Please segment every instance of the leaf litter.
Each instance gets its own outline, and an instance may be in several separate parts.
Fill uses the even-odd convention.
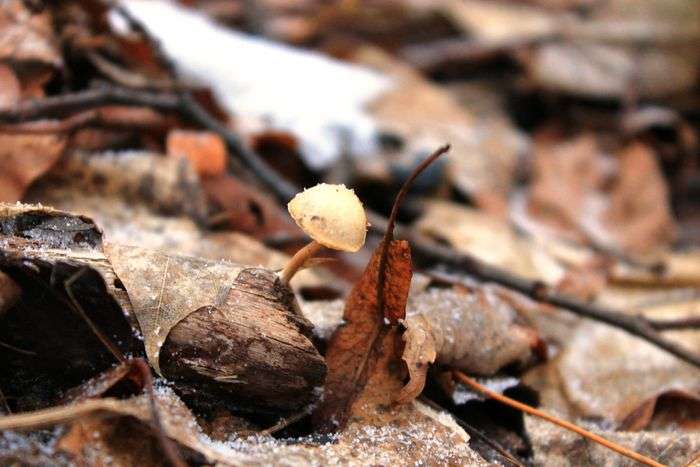
[[[697,352],[696,311],[698,283],[696,219],[696,58],[692,54],[699,10],[687,3],[647,0],[631,11],[625,0],[583,6],[580,2],[444,2],[432,5],[398,2],[356,6],[262,3],[257,16],[244,7],[203,0],[192,7],[168,6],[175,16],[155,15],[162,3],[129,2],[136,17],[95,2],[39,6],[36,2],[7,2],[0,17],[1,152],[3,199],[51,205],[2,205],[0,274],[0,410],[30,416],[39,409],[71,413],[68,423],[27,434],[3,430],[0,453],[3,462],[163,464],[145,396],[133,396],[137,379],[107,370],[115,359],[147,355],[169,380],[157,390],[162,413],[188,427],[164,426],[188,462],[247,464],[517,464],[511,453],[536,464],[627,465],[604,449],[513,413],[445,378],[456,368],[482,376],[483,385],[528,401],[526,384],[537,390],[543,407],[668,465],[685,465],[697,456],[697,369],[621,331],[631,321],[655,327],[670,341]],[[294,293],[277,285],[276,274],[303,240],[277,202],[293,193],[284,184],[272,185],[268,165],[299,185],[339,181],[353,187],[370,209],[388,213],[388,200],[428,151],[447,140],[453,144],[452,156],[414,184],[398,214],[411,245],[387,237],[372,254],[336,255],[334,265],[313,260],[292,282]],[[617,309],[631,317],[612,328],[540,302],[540,292],[578,302],[557,301],[570,310]],[[218,53],[187,52],[206,34],[239,45],[235,72]],[[230,31],[231,25],[308,47],[295,49]],[[480,283],[474,257],[498,269],[488,276],[499,285]],[[186,37],[166,30],[175,21],[188,21],[200,31]],[[284,59],[271,65],[253,50],[264,50]],[[318,99],[320,91],[344,96],[340,111],[336,99]],[[85,398],[66,409],[62,404],[82,390]],[[382,218],[370,213],[375,232],[383,229]],[[514,292],[533,282],[527,298]],[[481,446],[478,436],[506,450]],[[161,50],[149,30],[165,41]],[[225,124],[206,120],[209,112]]]

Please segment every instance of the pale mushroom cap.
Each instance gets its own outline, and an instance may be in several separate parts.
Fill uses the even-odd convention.
[[[364,245],[367,227],[367,220],[363,205],[353,190],[347,188],[343,185],[321,183],[298,194],[288,203],[288,209],[292,217],[300,228],[316,241],[326,247],[344,251],[357,251]]]

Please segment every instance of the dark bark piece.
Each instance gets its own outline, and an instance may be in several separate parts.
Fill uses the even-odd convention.
[[[301,407],[317,398],[320,393],[315,388],[322,386],[326,371],[325,363],[311,343],[311,325],[307,320],[294,313],[294,298],[290,291],[280,283],[275,273],[264,269],[249,268],[241,271],[224,302],[218,307],[203,307],[192,313],[173,327],[161,351],[161,363],[164,374],[169,378],[195,383],[213,393],[225,393],[239,401],[257,406],[289,408]]]
[[[23,410],[31,410],[55,402],[59,390],[74,386],[106,369],[114,363],[114,359],[70,305],[63,283],[77,271],[85,271],[73,285],[73,291],[85,311],[100,329],[126,354],[144,355],[139,326],[125,287],[102,252],[101,234],[90,219],[43,207],[0,204],[0,270],[8,274],[22,289],[21,301],[0,317],[0,341],[20,350],[0,350],[0,386],[9,396],[24,396],[15,405]],[[221,301],[194,309],[175,326],[160,353],[165,375],[176,380],[176,390],[193,395],[192,402],[212,401],[242,408],[292,410],[316,399],[320,393],[313,388],[322,385],[326,370],[324,361],[311,342],[311,324],[299,314],[291,291],[280,283],[270,270],[241,267]]]
[[[37,206],[0,205],[0,269],[19,285],[22,292],[19,301],[0,317],[0,342],[7,344],[0,353],[0,385],[17,409],[28,410],[52,403],[62,389],[73,386],[115,364],[115,358],[95,334],[72,302],[65,285],[69,279],[74,278],[70,289],[89,318],[115,345],[121,353],[141,354],[142,348],[127,314],[117,298],[109,292],[113,285],[113,276],[101,273],[110,269],[100,251],[101,233],[89,219]]]

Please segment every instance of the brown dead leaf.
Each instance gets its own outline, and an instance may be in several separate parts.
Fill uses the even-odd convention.
[[[211,215],[209,219],[209,225],[221,228],[222,227],[251,235],[257,238],[264,238],[271,235],[285,233],[292,235],[298,235],[298,230],[287,214],[276,201],[258,188],[230,175],[224,174],[218,176],[203,178],[202,185],[209,199]]]
[[[223,174],[226,169],[227,163],[227,153],[224,141],[215,133],[200,131],[192,131],[175,129],[169,132],[166,141],[166,151],[168,156],[178,158],[183,157],[189,159],[197,173],[201,176],[213,176]]]
[[[17,104],[21,98],[21,85],[16,75],[11,68],[3,64],[0,64],[0,108],[9,108]]]
[[[594,135],[584,134],[569,140],[562,140],[560,136],[544,132],[536,141],[534,164],[534,179],[529,191],[526,213],[521,211],[514,205],[513,219],[534,235],[553,236],[616,251],[640,255],[651,254],[670,244],[674,237],[675,225],[670,210],[668,189],[651,149],[638,141],[623,148],[615,158],[606,155]]]
[[[670,430],[697,431],[700,426],[700,398],[697,394],[693,394],[685,391],[671,390],[653,397],[643,402],[623,419],[618,428],[621,431],[663,431]]]
[[[409,301],[406,326],[409,330],[415,327],[424,330],[416,335],[429,334],[434,344],[438,363],[481,375],[490,375],[507,365],[514,363],[524,364],[533,358],[533,351],[539,344],[537,333],[511,305],[500,297],[494,288],[480,287],[471,292],[464,292],[454,289],[434,289],[412,296]],[[411,344],[407,343],[406,347],[411,349]]]
[[[61,56],[57,47],[59,43],[53,34],[52,16],[48,8],[39,13],[30,11],[21,0],[9,0],[4,2],[0,17],[0,57],[3,61],[26,62],[32,62],[57,67],[62,64]]]
[[[382,244],[376,249],[361,278],[354,286],[347,300],[343,317],[346,322],[335,331],[329,343],[326,358],[328,370],[323,400],[313,415],[314,422],[323,431],[335,431],[344,426],[350,417],[358,414],[367,403],[389,403],[401,386],[401,379],[394,374],[386,373],[390,362],[395,362],[398,357],[396,353],[400,340],[396,328],[385,323],[385,315],[396,317],[401,315],[400,309],[404,309],[411,281],[410,250],[407,242],[391,240],[386,249],[385,283],[383,288],[384,296],[381,300],[378,294],[378,287],[380,263],[383,250]],[[382,312],[380,300],[385,306],[388,313]],[[378,399],[371,397],[367,391],[371,391]]]
[[[600,241],[606,242],[608,236],[612,238],[612,242],[622,250],[629,252],[646,252],[653,251],[661,245],[669,245],[675,237],[675,226],[670,207],[670,197],[668,188],[654,154],[649,147],[640,142],[633,142],[622,150],[618,155],[617,160],[618,165],[617,176],[610,192],[609,204],[601,219],[608,233]]]
[[[550,400],[559,399],[559,403],[564,402],[564,410],[576,417],[588,417],[599,418],[616,424],[620,423],[634,411],[655,398],[670,391],[680,391],[697,395],[700,388],[695,368],[643,341],[606,325],[584,321],[575,330],[566,343],[566,347],[558,358],[551,363],[556,369],[557,376],[546,382],[541,380],[538,385],[545,383],[547,397],[543,399],[544,406],[550,405]],[[699,309],[698,300],[681,303],[667,303],[643,310],[643,314],[649,318],[661,320],[697,316]],[[693,352],[700,348],[697,330],[681,331],[670,331],[663,334]],[[624,302],[629,303],[634,300],[629,297]]]
[[[0,341],[27,351],[7,353],[5,364],[10,368],[21,368],[29,374],[34,371],[41,375],[59,374],[66,382],[88,377],[114,364],[115,353],[141,354],[142,344],[135,335],[128,309],[122,306],[121,295],[114,285],[114,275],[102,252],[102,238],[100,230],[89,218],[41,206],[0,203],[0,268],[20,286],[22,291],[18,305],[8,310],[1,316]],[[113,339],[120,351],[110,352],[95,334],[80,312],[78,306],[82,307],[84,313],[95,326]],[[6,371],[14,386],[23,380],[11,369]],[[78,305],[68,295],[69,290],[77,299]],[[6,375],[0,375],[4,385]]]
[[[402,337],[405,343],[404,349],[401,358],[405,363],[409,373],[409,380],[396,397],[396,402],[400,404],[404,404],[417,398],[423,390],[427,376],[429,365],[434,362],[437,356],[437,352],[433,335],[433,330],[430,324],[421,315],[415,319],[410,321]]]
[[[54,165],[61,155],[65,147],[66,141],[63,136],[51,135],[18,135],[0,133],[0,165],[3,169],[0,173],[0,201],[7,202],[14,202],[22,199],[25,191],[30,184]]]

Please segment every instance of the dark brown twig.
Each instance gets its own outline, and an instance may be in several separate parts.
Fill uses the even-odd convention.
[[[435,151],[418,165],[402,185],[394,200],[391,212],[387,222],[387,226],[384,232],[384,236],[382,244],[382,249],[378,269],[377,294],[378,308],[381,314],[384,315],[384,288],[387,264],[387,256],[389,249],[389,245],[393,238],[394,229],[399,209],[411,186],[414,181],[427,167],[450,149],[450,145],[445,145]]]
[[[675,319],[663,320],[655,320],[639,316],[639,318],[644,320],[654,329],[658,331],[671,330],[679,330],[696,329],[700,328],[700,317],[687,317]]]
[[[405,236],[411,243],[413,251],[433,262],[437,262],[469,275],[483,282],[492,282],[523,294],[536,301],[562,308],[584,317],[605,323],[623,330],[648,342],[695,366],[700,368],[700,356],[665,338],[646,320],[634,315],[627,314],[598,306],[584,303],[574,298],[559,294],[544,283],[523,278],[493,266],[488,265],[472,257],[456,252],[452,249],[429,241],[422,236],[409,230],[404,232]],[[381,219],[370,220],[373,224],[381,222]]]
[[[46,98],[29,100],[13,107],[0,109],[0,122],[7,123],[17,123],[49,118],[60,117],[108,105],[143,106],[165,111],[176,111],[180,110],[181,101],[176,94],[168,93],[155,93],[110,86],[92,89],[75,93],[70,93]]]
[[[225,140],[232,156],[243,162],[260,181],[282,202],[288,202],[299,190],[272,169],[254,152],[244,145],[236,134],[213,117],[188,94],[160,94],[114,88],[103,88],[25,103],[11,109],[0,109],[0,122],[18,122],[83,110],[108,103],[124,105],[151,106],[160,110],[178,112],[195,123],[216,133]],[[584,303],[573,298],[558,294],[543,283],[526,279],[486,264],[473,257],[438,244],[415,232],[396,224],[397,235],[410,241],[414,253],[431,263],[440,263],[467,274],[483,282],[493,282],[523,294],[537,301],[566,309],[576,314],[614,326],[669,352],[682,360],[700,368],[700,356],[664,338],[648,322],[635,316]],[[374,232],[385,236],[389,226],[386,218],[370,211],[367,216]]]

